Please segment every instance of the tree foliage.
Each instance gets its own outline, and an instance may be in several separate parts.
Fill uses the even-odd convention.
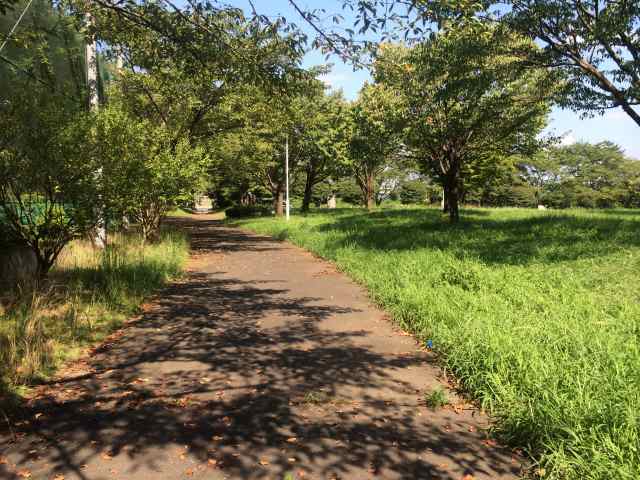
[[[42,0],[37,0],[26,15],[20,29],[15,32],[5,50],[14,59],[0,65],[0,218],[13,241],[29,247],[37,257],[40,277],[46,275],[67,242],[83,234],[95,224],[94,207],[97,203],[100,187],[95,174],[98,164],[84,157],[81,147],[90,128],[90,121],[84,114],[84,96],[85,86],[81,71],[80,42],[72,21],[59,10]],[[2,22],[15,22],[15,18],[9,15]]]
[[[350,169],[362,192],[363,204],[369,209],[373,208],[375,200],[375,185],[376,177],[382,173],[397,153],[400,145],[399,125],[401,112],[401,103],[396,93],[383,84],[364,85],[351,110],[352,131],[350,145]]]
[[[575,109],[601,113],[604,109],[619,107],[640,127],[640,114],[636,108],[640,103],[640,38],[637,31],[640,20],[640,3],[634,0],[613,1],[609,0],[513,0],[508,3],[512,10],[502,18],[516,29],[543,43],[544,49],[534,60],[539,66],[554,66],[567,75],[568,87],[562,103]]]
[[[608,141],[597,144],[578,143],[568,146],[549,148],[528,159],[520,159],[518,166],[521,178],[535,189],[537,196],[543,204],[558,208],[576,207],[597,208],[625,207],[630,208],[637,207],[640,203],[639,193],[640,177],[640,162],[626,158],[618,146]]]
[[[410,49],[399,47],[382,47],[376,66],[376,79],[396,90],[404,98],[406,113],[406,143],[424,172],[439,179],[445,190],[445,196],[451,220],[458,221],[458,206],[464,187],[464,179],[485,165],[491,165],[507,155],[534,151],[539,145],[538,134],[544,126],[549,108],[548,99],[553,87],[553,78],[546,71],[530,70],[527,63],[528,51],[535,48],[532,42],[503,28],[470,22],[445,30],[429,40]]]

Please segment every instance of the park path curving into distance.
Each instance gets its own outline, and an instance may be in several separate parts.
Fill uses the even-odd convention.
[[[521,460],[485,437],[486,419],[470,406],[460,403],[433,412],[424,405],[424,391],[441,385],[438,368],[413,339],[394,328],[383,312],[371,305],[364,290],[323,261],[294,246],[225,226],[209,215],[171,220],[192,235],[193,252],[188,274],[145,305],[144,312],[80,361],[70,365],[56,381],[40,388],[12,435],[0,434],[0,478],[5,479],[275,479],[438,479],[445,480],[516,479],[521,468]]]

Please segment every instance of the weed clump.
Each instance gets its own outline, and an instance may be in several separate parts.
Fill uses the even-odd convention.
[[[82,348],[103,339],[121,325],[139,306],[145,297],[181,272],[188,253],[188,244],[185,235],[172,231],[165,231],[157,243],[144,245],[138,235],[113,235],[112,242],[105,251],[94,250],[87,241],[74,241],[61,256],[45,284],[27,294],[18,294],[1,299],[4,306],[0,306],[0,393],[18,389],[39,379],[49,377],[61,363],[78,355]]]

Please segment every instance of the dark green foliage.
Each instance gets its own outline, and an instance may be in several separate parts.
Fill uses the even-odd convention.
[[[20,0],[0,0],[0,15],[4,15],[9,11],[14,8],[15,4]]]
[[[426,203],[429,192],[429,189],[425,182],[420,180],[411,180],[403,183],[401,186],[399,196],[402,204],[422,204]]]
[[[640,162],[628,159],[617,145],[610,142],[604,142],[597,144],[578,143],[568,146],[550,148],[529,159],[521,159],[518,165],[520,179],[535,190],[540,203],[556,208],[568,208],[573,207],[596,208],[635,207],[638,201],[638,185],[640,185]]]
[[[335,183],[335,190],[336,196],[345,202],[354,205],[362,205],[363,202],[361,189],[355,181],[351,179],[343,179]]]
[[[253,217],[268,216],[272,215],[272,209],[269,207],[258,205],[235,205],[225,210],[225,213],[228,218],[242,218]]]
[[[4,219],[8,236],[13,240],[32,249],[37,256],[40,276],[45,276],[66,244],[91,229],[95,223],[100,187],[96,173],[98,166],[82,147],[90,133],[90,117],[85,114],[85,91],[81,51],[82,41],[71,18],[44,0],[36,0],[7,45],[6,54],[13,58],[12,64],[0,63],[0,214]]]

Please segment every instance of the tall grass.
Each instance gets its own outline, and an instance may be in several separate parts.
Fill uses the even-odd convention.
[[[94,250],[87,241],[75,241],[63,252],[48,281],[35,291],[3,299],[5,307],[0,307],[0,389],[16,391],[38,379],[50,376],[62,362],[79,355],[83,348],[101,340],[121,325],[140,305],[145,297],[181,272],[188,253],[188,244],[185,236],[177,232],[164,231],[158,243],[143,245],[140,236],[119,234],[112,237],[110,245],[105,251]]]
[[[474,209],[464,212],[462,224],[449,226],[437,210],[407,209],[371,213],[340,211],[294,218],[288,223],[271,219],[251,219],[240,223],[254,230],[290,240],[330,260],[368,288],[373,299],[392,313],[397,322],[423,340],[432,339],[445,367],[457,375],[465,389],[495,416],[496,433],[512,445],[523,448],[538,464],[538,473],[552,479],[640,479],[640,281],[640,211],[585,211],[543,212],[512,209]]]

